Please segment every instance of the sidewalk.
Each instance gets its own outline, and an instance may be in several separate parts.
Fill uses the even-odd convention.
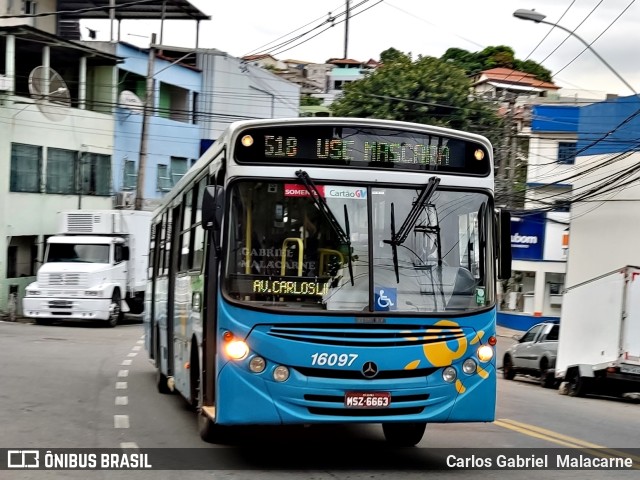
[[[496,336],[501,337],[513,338],[514,335],[521,336],[524,332],[497,325],[496,328]]]

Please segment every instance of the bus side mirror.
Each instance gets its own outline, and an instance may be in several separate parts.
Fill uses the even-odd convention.
[[[498,246],[498,279],[505,280],[510,278],[512,271],[511,232],[511,219],[510,212],[506,210],[500,210],[497,212]]]
[[[224,209],[224,190],[222,186],[216,185],[214,186],[210,185],[205,188],[202,204],[202,224],[204,229],[219,231],[222,225],[222,217]]]

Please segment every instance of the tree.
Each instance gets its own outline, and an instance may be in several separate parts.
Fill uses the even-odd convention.
[[[413,62],[409,55],[391,49],[382,53],[385,59],[382,66],[364,78],[345,85],[342,97],[333,102],[331,109],[335,116],[366,117],[405,121],[442,126],[472,131],[488,136],[493,142],[500,133],[501,120],[493,106],[476,100],[470,97],[471,84],[464,71],[453,63],[446,62],[434,57],[421,56]]]
[[[320,106],[323,102],[324,101],[320,98],[313,97],[309,95],[302,95],[300,99],[300,106]]]
[[[440,59],[451,62],[463,69],[468,76],[472,76],[477,74],[484,70],[501,67],[513,69],[534,75],[539,79],[545,81],[551,81],[552,77],[551,72],[536,62],[531,60],[522,61],[515,58],[515,54],[512,48],[504,45],[487,47],[479,52],[469,52],[465,50],[457,48],[451,48],[446,51]]]

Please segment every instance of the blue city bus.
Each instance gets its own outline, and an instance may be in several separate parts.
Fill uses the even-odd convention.
[[[145,324],[146,349],[156,366],[158,391],[180,393],[197,412],[201,438],[220,443],[228,426],[253,425],[379,423],[389,444],[411,447],[421,441],[427,422],[493,422],[496,405],[496,279],[511,275],[509,213],[495,208],[492,146],[486,138],[472,133],[412,123],[370,119],[328,117],[255,120],[232,123],[163,200],[153,219]]]

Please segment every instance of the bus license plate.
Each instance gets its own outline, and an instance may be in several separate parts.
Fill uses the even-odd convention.
[[[344,404],[346,408],[385,408],[390,406],[391,402],[391,394],[388,392],[346,392],[345,397]]]

